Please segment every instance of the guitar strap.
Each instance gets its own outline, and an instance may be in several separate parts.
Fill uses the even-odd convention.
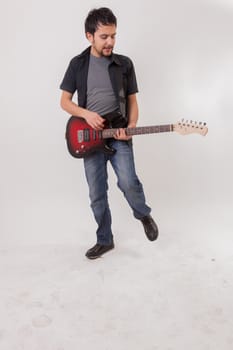
[[[116,76],[118,89],[119,103],[120,111],[122,116],[126,119],[127,119],[126,110],[126,99],[124,91],[123,78],[123,76],[122,67],[118,67],[119,71],[120,69],[120,74],[117,74],[117,78]]]
[[[123,87],[122,86],[119,92],[119,102],[121,115],[126,119],[127,119],[126,112],[126,99],[125,99]]]

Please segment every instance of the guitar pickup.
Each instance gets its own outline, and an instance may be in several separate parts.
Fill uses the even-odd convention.
[[[83,141],[83,130],[78,130],[77,133],[77,139],[79,143],[82,143]]]
[[[85,129],[83,130],[84,132],[84,141],[89,142],[90,140],[90,133],[89,129]]]
[[[77,135],[78,143],[82,143],[84,141],[89,142],[90,140],[90,134],[89,129],[85,129],[83,130],[79,130],[77,131]]]

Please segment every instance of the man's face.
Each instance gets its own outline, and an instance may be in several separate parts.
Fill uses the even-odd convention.
[[[93,36],[91,33],[86,33],[87,38],[91,44],[91,54],[97,57],[106,56],[110,56],[112,53],[114,46],[115,42],[116,30],[116,26],[114,25],[102,25],[100,24],[97,29]]]

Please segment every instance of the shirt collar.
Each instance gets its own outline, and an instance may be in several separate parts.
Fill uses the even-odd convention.
[[[112,64],[113,62],[118,65],[121,66],[121,63],[117,55],[113,53],[113,55],[112,53],[110,60]]]

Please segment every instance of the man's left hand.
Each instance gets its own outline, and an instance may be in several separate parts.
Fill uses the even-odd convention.
[[[132,138],[132,136],[127,136],[126,132],[124,128],[120,128],[118,129],[117,129],[115,134],[114,137],[117,140],[128,140]]]

